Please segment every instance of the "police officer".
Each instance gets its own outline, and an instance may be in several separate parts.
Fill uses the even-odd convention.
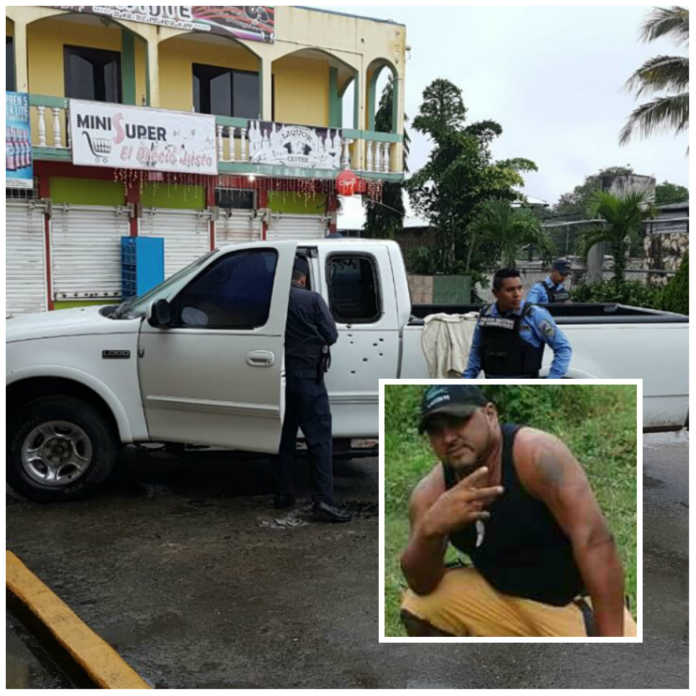
[[[292,492],[292,470],[296,448],[297,428],[301,428],[306,441],[311,462],[311,492],[314,518],[320,521],[346,522],[351,519],[350,513],[335,506],[333,495],[332,430],[328,396],[323,378],[324,372],[328,367],[328,347],[336,342],[338,333],[329,309],[320,295],[307,289],[308,264],[305,258],[298,256],[295,261],[290,292],[285,337],[286,392],[285,414],[278,459],[274,505],[278,509],[292,507],[296,501]]]
[[[537,378],[540,370],[545,343],[555,352],[548,378],[559,378],[565,375],[570,361],[572,350],[567,338],[557,326],[547,310],[522,300],[522,285],[519,272],[515,269],[499,269],[493,277],[493,292],[497,302],[482,308],[471,345],[467,367],[462,376],[466,378],[476,378],[482,368],[486,378]]]
[[[551,272],[545,279],[534,284],[528,293],[525,302],[538,304],[561,303],[567,302],[571,299],[568,290],[564,287],[563,282],[570,273],[570,263],[564,259],[558,259],[553,263]]]

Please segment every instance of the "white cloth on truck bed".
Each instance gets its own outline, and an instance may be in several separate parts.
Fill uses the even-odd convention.
[[[433,378],[459,378],[467,366],[469,352],[479,312],[469,312],[465,314],[453,314],[439,313],[428,315],[424,318],[424,326],[421,338],[421,346],[427,365],[429,376]]]

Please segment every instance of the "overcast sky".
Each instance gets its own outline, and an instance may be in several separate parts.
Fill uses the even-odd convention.
[[[501,124],[504,133],[491,145],[494,158],[525,157],[535,161],[540,171],[526,175],[524,193],[554,205],[560,195],[582,183],[585,177],[607,167],[631,165],[637,173],[688,186],[687,135],[676,137],[669,132],[642,139],[637,135],[624,147],[618,146],[618,133],[637,102],[623,87],[628,76],[648,58],[658,55],[687,55],[689,50],[667,39],[646,43],[639,41],[640,28],[652,5],[592,6],[548,5],[510,6],[424,5],[341,5],[341,12],[396,21],[406,25],[407,43],[412,48],[406,66],[405,112],[411,120],[417,115],[424,88],[436,78],[446,78],[461,88],[469,122],[491,118]],[[407,125],[412,141],[408,167],[413,172],[425,163],[430,149],[429,141]]]

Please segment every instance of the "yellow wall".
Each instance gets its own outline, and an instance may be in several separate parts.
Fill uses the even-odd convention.
[[[162,42],[159,47],[160,108],[191,111],[193,104],[193,85],[192,69],[193,62],[241,70],[259,72],[260,66],[258,58],[240,45],[230,41],[225,45],[194,42],[184,39],[175,38]]]
[[[329,63],[295,56],[288,56],[273,63],[273,72],[275,79],[275,120],[279,122],[318,126],[327,126],[329,115]]]
[[[114,25],[107,27],[101,25],[98,32],[94,26],[71,23],[54,19],[47,19],[30,24],[27,29],[27,47],[29,58],[29,89],[31,93],[53,96],[65,96],[64,79],[63,45],[76,45],[121,52],[121,28]]]

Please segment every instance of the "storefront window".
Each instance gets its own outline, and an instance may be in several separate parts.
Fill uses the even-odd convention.
[[[64,46],[65,81],[65,93],[66,97],[117,103],[121,103],[121,77],[120,54],[116,52],[77,46]]]
[[[259,75],[255,72],[239,71],[221,67],[198,64],[193,64],[193,95],[195,112],[249,118],[259,118],[260,100]]]

